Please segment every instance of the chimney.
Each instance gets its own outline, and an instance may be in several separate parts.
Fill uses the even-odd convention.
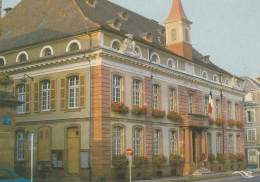
[[[6,15],[14,8],[9,7],[4,9]]]
[[[182,5],[181,0],[173,0],[173,1],[170,13],[168,17],[164,22],[166,29],[166,48],[171,51],[175,53],[188,59],[192,60],[192,46],[191,42],[190,33],[191,28],[190,26],[193,22],[189,21],[185,13]]]

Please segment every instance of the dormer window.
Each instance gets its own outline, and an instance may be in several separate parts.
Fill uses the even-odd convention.
[[[20,63],[22,61],[26,61],[27,59],[26,55],[25,54],[21,54],[19,58]]]
[[[159,34],[163,36],[165,36],[166,30],[165,32],[165,28],[160,28],[158,29],[157,30],[158,34]]]
[[[176,64],[174,60],[170,58],[169,60],[168,58],[167,65],[168,67],[174,69],[176,69]]]
[[[121,48],[121,44],[119,40],[116,39],[112,41],[111,44],[111,48],[117,51],[119,51]]]
[[[128,21],[129,15],[125,12],[122,12],[118,13],[118,16],[123,19],[123,20]]]
[[[215,82],[219,82],[219,79],[217,75],[215,75],[217,74],[213,75],[213,81]]]
[[[23,51],[19,53],[16,58],[16,62],[21,62],[29,60],[28,59],[28,54],[24,51]]]
[[[42,48],[40,55],[40,57],[45,57],[53,55],[53,50],[51,46],[46,46]]]
[[[140,34],[140,35],[143,39],[147,41],[152,42],[153,37],[151,33],[148,32],[144,33]]]
[[[207,79],[208,79],[208,75],[206,71],[203,71],[202,74],[202,78]]]
[[[70,46],[70,51],[74,51],[79,50],[79,45],[76,43],[72,43]]]
[[[69,42],[66,48],[66,52],[70,52],[74,51],[79,50],[81,49],[81,45],[79,41],[77,40],[73,40]]]
[[[87,0],[87,4],[92,7],[95,8],[96,4],[96,0]]]
[[[5,65],[5,59],[2,57],[0,57],[0,67]]]
[[[107,21],[107,22],[109,25],[111,27],[115,29],[120,31],[121,23],[118,19],[114,19],[114,20]]]
[[[151,54],[151,59],[150,57],[151,62],[158,63],[160,62],[160,59],[158,54],[154,52],[154,53]]]

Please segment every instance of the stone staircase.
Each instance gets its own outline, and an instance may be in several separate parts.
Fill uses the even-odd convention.
[[[205,170],[202,168],[197,168],[192,175],[197,176],[208,174],[213,173],[209,170]]]
[[[70,182],[74,181],[72,182],[81,182],[81,180],[78,174],[69,174],[65,176],[61,181],[67,182],[71,181]]]

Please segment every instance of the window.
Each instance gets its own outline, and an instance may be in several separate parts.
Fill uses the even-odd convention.
[[[120,76],[116,75],[114,75],[113,78],[113,103],[118,103],[122,102],[122,78]]]
[[[118,155],[122,154],[123,150],[123,136],[122,138],[123,133],[122,132],[123,128],[121,127],[116,127],[114,128],[113,143],[113,153],[114,155]]]
[[[170,58],[169,60],[168,58],[167,65],[169,68],[173,68],[176,69],[176,64],[174,60]]]
[[[252,163],[250,164],[254,163],[257,163],[257,155],[256,157],[257,150],[255,149],[251,150],[248,150],[248,163]]]
[[[88,155],[89,157],[88,151],[81,151],[80,157],[81,163],[81,168],[88,168],[89,166]]]
[[[238,118],[239,108],[238,104],[235,104],[235,121],[238,121]]]
[[[116,41],[115,40],[112,44],[111,48],[112,46],[112,50],[113,49],[117,51],[119,51],[121,47],[120,44],[120,42]]]
[[[17,86],[17,95],[18,101],[23,102],[23,105],[22,103],[19,107],[18,105],[17,112],[18,113],[24,113],[25,111],[25,102],[24,104],[25,100],[25,85],[23,84],[21,84]]]
[[[5,64],[5,60],[2,58],[0,58],[0,66],[4,66]]]
[[[42,56],[44,57],[53,55],[52,54],[52,53],[51,49],[47,48],[43,51],[43,55]]]
[[[69,98],[68,102],[69,100],[68,106],[69,104],[69,108],[78,108],[79,106],[79,77],[77,76],[73,76],[68,79],[69,83]]]
[[[16,159],[19,160],[24,160],[24,132],[22,131],[18,131],[16,134]]]
[[[143,146],[142,141],[142,129],[138,128],[135,128],[134,131],[134,155],[137,156],[141,156],[142,154],[142,144]]]
[[[170,88],[169,91],[169,111],[175,111],[175,90],[172,88]]]
[[[177,145],[176,140],[176,132],[175,131],[171,131],[170,134],[170,153],[172,154],[176,154],[176,143]]]
[[[173,41],[177,40],[177,36],[176,29],[172,29],[171,32],[171,40]]]
[[[62,168],[63,166],[63,152],[61,151],[53,151],[52,154],[52,167],[55,168]]]
[[[213,78],[214,83],[215,82],[219,82],[219,79],[217,75],[214,75]]]
[[[212,153],[211,140],[211,135],[209,132],[207,135],[207,142],[208,154]]]
[[[189,33],[189,32],[186,28],[185,31],[185,38],[186,42],[190,42]]]
[[[220,118],[220,102],[221,101],[217,100],[215,102],[215,118]]]
[[[160,130],[156,130],[154,131],[153,140],[153,154],[156,155],[160,154]]]
[[[71,44],[69,50],[71,51],[75,51],[80,49],[79,45],[77,45],[79,44],[75,42]]]
[[[140,88],[141,90],[141,84],[139,80],[133,80],[133,106],[135,106],[140,107],[141,105],[141,96],[140,92],[141,94]]]
[[[208,116],[209,110],[208,112],[209,101],[209,97],[207,96],[205,96],[204,101],[204,115],[207,116]]]
[[[151,56],[151,60],[150,58],[151,62],[153,62],[159,63],[160,62],[159,55],[156,53],[152,53]]]
[[[239,134],[236,138],[236,153],[240,153],[240,137]]]
[[[228,120],[231,120],[232,118],[232,106],[231,102],[228,102],[227,105],[227,114]]]
[[[159,109],[159,86],[157,85],[153,85],[153,109],[155,110]]]
[[[228,153],[234,153],[234,139],[233,135],[229,135],[228,138]]]
[[[208,75],[206,71],[204,71],[202,72],[202,76],[204,79],[208,79]]]
[[[194,95],[190,94],[188,96],[188,113],[191,114],[193,113],[193,96]]]
[[[218,134],[216,140],[216,153],[222,153],[221,146],[222,141],[221,140],[222,138],[220,134]]]
[[[50,81],[48,80],[44,81],[42,81],[41,86],[41,110],[44,111],[50,111]]]
[[[247,110],[249,111],[246,111],[246,118],[247,122],[255,122],[255,116],[253,115],[255,115],[254,112],[255,111],[250,110],[252,111]]]
[[[19,59],[19,62],[27,61],[27,57],[26,54],[22,53],[24,54],[20,54],[18,61]]]
[[[256,140],[256,129],[255,128],[253,129],[247,129],[247,141],[250,142],[255,142]]]

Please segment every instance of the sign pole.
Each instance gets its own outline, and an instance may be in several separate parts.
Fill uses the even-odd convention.
[[[31,182],[33,182],[33,149],[34,145],[33,147],[34,138],[33,140],[33,135],[30,136],[31,140],[30,142],[31,148]]]
[[[129,169],[130,173],[129,172],[130,176],[130,182],[131,182],[131,168],[132,160],[132,156],[129,156],[130,160],[130,165]]]
[[[258,162],[258,172],[260,170],[259,167],[259,152],[257,156]]]

